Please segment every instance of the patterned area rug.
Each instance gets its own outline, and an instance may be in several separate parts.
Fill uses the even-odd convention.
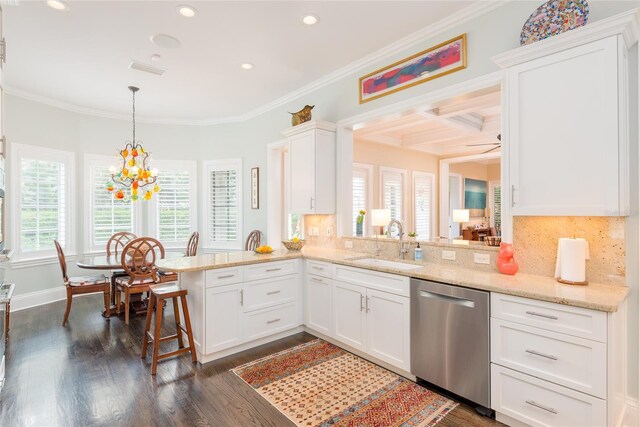
[[[318,339],[237,367],[231,370],[298,426],[374,426],[378,427],[403,426],[434,426],[458,404],[406,379],[322,340]]]

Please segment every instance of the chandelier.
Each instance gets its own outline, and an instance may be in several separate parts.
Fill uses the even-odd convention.
[[[107,190],[113,193],[115,200],[127,200],[137,201],[141,192],[143,200],[150,200],[154,193],[160,192],[160,187],[156,182],[158,173],[157,169],[151,169],[149,157],[151,153],[144,150],[142,144],[136,140],[135,113],[135,93],[140,89],[130,85],[128,88],[132,93],[133,131],[133,136],[131,141],[127,141],[123,149],[118,152],[118,159],[121,163],[120,167],[116,168],[115,166],[110,167],[111,181],[107,183]]]

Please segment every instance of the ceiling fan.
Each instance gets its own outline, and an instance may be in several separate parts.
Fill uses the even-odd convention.
[[[480,154],[485,154],[501,148],[501,134],[497,134],[497,138],[499,142],[486,143],[476,144],[471,144],[467,145],[468,147],[479,146],[493,146],[493,147],[486,151]]]

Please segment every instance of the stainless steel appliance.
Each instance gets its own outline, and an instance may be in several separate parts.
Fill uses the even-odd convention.
[[[455,286],[415,279],[411,279],[411,371],[417,377],[482,406],[490,409],[489,293]]]

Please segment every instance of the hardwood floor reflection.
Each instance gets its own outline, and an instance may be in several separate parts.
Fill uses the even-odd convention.
[[[159,362],[156,378],[150,375],[150,356],[145,360],[139,359],[144,327],[144,317],[133,317],[128,328],[123,320],[115,317],[109,322],[100,316],[102,300],[100,294],[75,298],[67,327],[60,326],[64,310],[64,301],[13,313],[10,338],[7,348],[7,368],[6,383],[0,395],[0,424],[4,426],[58,426],[123,425],[148,426],[152,425],[217,426],[288,426],[294,424],[228,370],[234,367],[313,339],[312,335],[303,333],[204,365],[192,365],[189,355]],[[492,426],[501,424],[478,415],[471,408],[461,405],[445,418],[438,426]],[[166,329],[162,334],[171,332],[172,309],[169,304],[164,312]],[[170,342],[161,344],[161,351],[172,350],[178,344]]]

